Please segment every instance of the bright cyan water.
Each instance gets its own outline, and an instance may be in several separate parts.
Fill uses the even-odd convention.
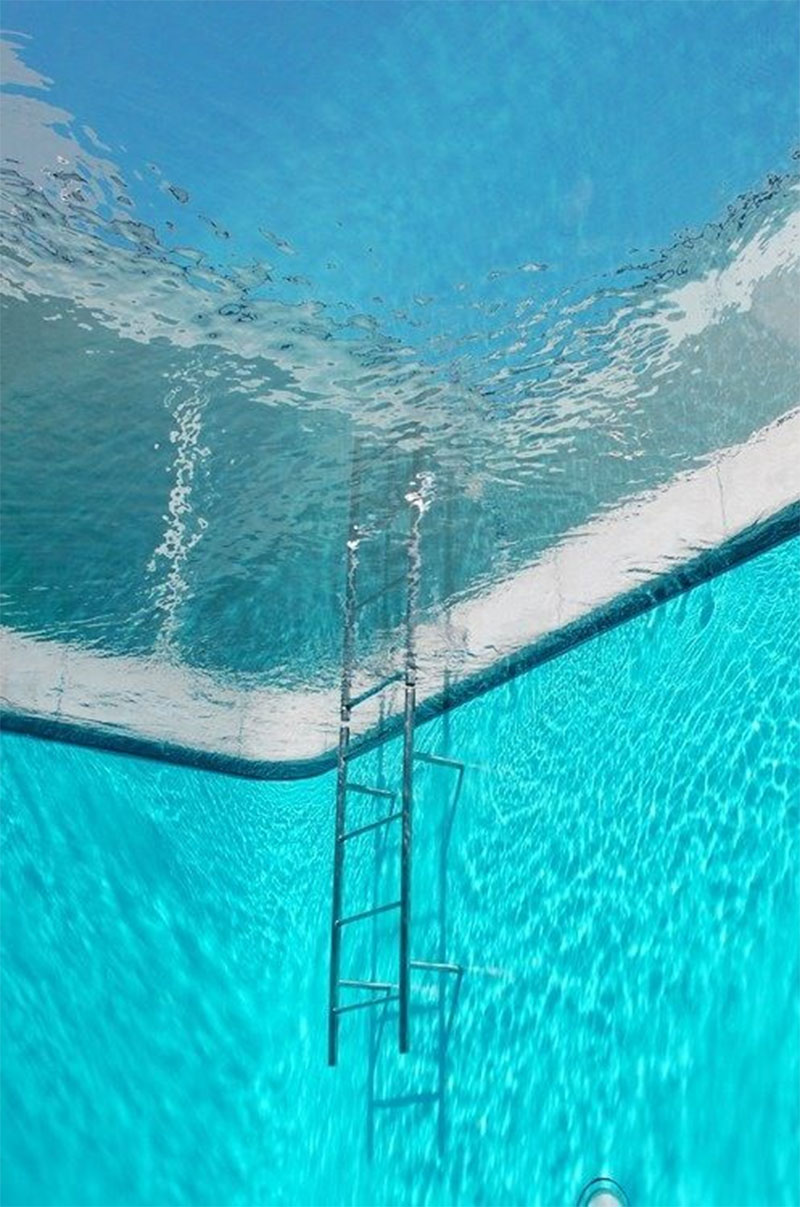
[[[294,784],[255,784],[8,735],[4,750],[2,1079],[3,1195],[5,1204],[572,1204],[587,1178],[608,1171],[624,1183],[633,1203],[656,1207],[790,1206],[798,1203],[800,1039],[798,1033],[798,780],[800,680],[796,663],[798,543],[794,540],[421,729],[419,747],[452,754],[468,764],[447,858],[447,953],[467,967],[447,1052],[447,1144],[440,1157],[430,1106],[383,1110],[376,1122],[372,1163],[366,1154],[366,1021],[362,1013],[344,1016],[338,1069],[325,1065],[325,1020],[334,784],[331,776]],[[416,777],[414,955],[430,959],[437,820],[453,786],[445,770],[427,768]],[[388,1041],[380,1053],[380,1076],[397,1091],[424,1092],[432,1084],[430,990],[415,981],[411,1055],[401,1061]],[[396,777],[397,748],[366,757],[358,778]],[[352,857],[353,908],[367,901],[370,847]],[[345,975],[364,976],[363,950],[345,947]]]

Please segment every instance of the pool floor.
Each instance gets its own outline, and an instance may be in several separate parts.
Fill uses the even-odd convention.
[[[436,1113],[427,1103],[379,1111],[368,1158],[366,1011],[342,1019],[340,1067],[326,1068],[326,998],[334,787],[332,775],[294,783],[255,783],[13,735],[3,737],[2,1197],[5,1204],[572,1204],[590,1176],[610,1172],[625,1186],[632,1203],[658,1207],[787,1207],[800,1201],[800,942],[798,938],[800,679],[796,657],[799,541],[793,540],[419,729],[419,747],[461,759],[468,765],[447,851],[447,953],[467,967],[446,1051],[446,1144],[439,1150]],[[442,822],[452,785],[443,769],[428,767],[417,773],[413,942],[418,959],[430,955]],[[411,1055],[399,1058],[390,1037],[379,1052],[381,1084],[408,1095],[429,1090],[439,1054],[428,988],[415,986]],[[368,900],[374,848],[367,844],[352,856],[348,884],[355,902]],[[398,743],[364,757],[361,782],[398,775]],[[351,975],[364,975],[365,943],[354,942],[344,953]],[[393,949],[388,930],[376,947],[389,972]]]

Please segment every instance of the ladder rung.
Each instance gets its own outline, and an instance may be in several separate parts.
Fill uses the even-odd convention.
[[[376,1099],[373,1102],[373,1106],[381,1108],[386,1108],[433,1103],[439,1100],[441,1094],[437,1091],[412,1094],[401,1095],[390,1098]]]
[[[403,816],[402,810],[398,810],[384,817],[346,832],[341,835],[340,841],[344,841],[356,836],[383,826]]]
[[[393,983],[373,981],[368,981],[343,979],[338,982],[341,987],[358,988],[379,992],[389,992],[398,990],[398,985]]]
[[[387,687],[403,678],[404,671],[398,670],[385,679],[374,685],[370,688],[350,700],[350,708],[352,709],[357,707],[382,691]]]
[[[462,974],[463,970],[462,966],[455,964],[410,960],[410,967],[413,969],[432,971],[453,974]]]
[[[415,752],[413,756],[415,760],[424,762],[435,765],[453,768],[464,771],[466,766],[461,762],[441,756],[419,752]]]
[[[373,796],[377,798],[393,800],[396,796],[396,792],[390,790],[371,787],[352,782],[347,784],[347,790],[363,795]]]
[[[356,601],[355,605],[356,609],[360,609],[379,599],[388,593],[394,587],[407,581],[407,572],[398,575],[383,585],[379,589],[367,596]]]
[[[337,919],[336,924],[339,927],[371,917],[388,911],[400,908],[402,904],[400,900],[375,907],[343,918]]]
[[[371,1007],[399,1000],[399,994],[382,996],[378,995],[372,998],[356,1003],[335,1007],[333,1013],[337,1015],[352,1011]]]

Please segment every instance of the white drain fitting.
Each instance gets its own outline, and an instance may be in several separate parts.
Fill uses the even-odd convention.
[[[623,1189],[612,1177],[601,1176],[593,1179],[582,1188],[575,1207],[630,1207],[630,1203]]]

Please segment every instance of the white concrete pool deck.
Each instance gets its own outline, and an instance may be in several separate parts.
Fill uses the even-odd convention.
[[[448,668],[454,682],[477,679],[493,667],[601,610],[618,598],[687,564],[800,501],[800,408],[751,436],[746,443],[723,450],[710,461],[568,533],[536,562],[481,593],[458,602],[436,623],[422,623],[417,631],[419,705],[442,693]],[[5,712],[257,763],[292,763],[318,759],[335,748],[338,730],[339,690],[228,689],[207,675],[151,657],[106,656],[68,644],[40,639],[6,628],[0,632],[3,671],[1,704]],[[375,696],[353,712],[353,734],[364,735],[377,726],[382,696]],[[385,717],[402,710],[402,686],[396,683],[382,693]],[[354,695],[372,686],[370,678],[355,674]]]

